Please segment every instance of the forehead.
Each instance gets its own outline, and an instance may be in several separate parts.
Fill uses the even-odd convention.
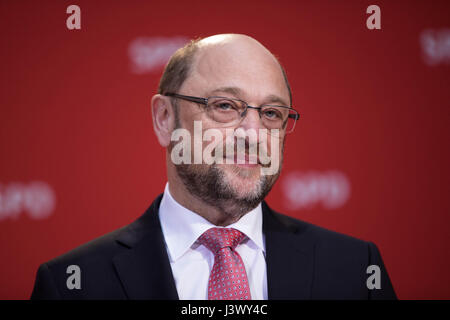
[[[239,93],[234,95],[241,99],[252,100],[263,103],[267,97],[280,96],[288,105],[289,101],[289,93],[279,64],[273,55],[259,43],[250,41],[235,41],[231,42],[209,44],[200,48],[195,57],[191,69],[191,73],[182,86],[181,91],[186,94],[206,95],[220,88],[237,88]]]

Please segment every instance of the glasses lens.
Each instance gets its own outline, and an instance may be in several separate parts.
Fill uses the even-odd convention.
[[[206,110],[209,117],[215,121],[221,123],[232,125],[237,122],[241,121],[243,113],[246,107],[245,102],[235,99],[220,97],[209,97]],[[294,130],[298,114],[295,110],[287,107],[267,105],[261,108],[260,112],[262,122],[265,127],[270,130],[273,129],[277,129],[286,133],[290,133]]]
[[[264,106],[261,110],[261,118],[265,127],[268,129],[283,129],[283,127],[288,117],[289,112],[287,108],[284,108],[276,106]]]
[[[242,101],[218,97],[210,97],[208,100],[207,111],[209,117],[218,122],[225,123],[232,123],[240,120],[240,114],[244,108]]]
[[[296,121],[298,117],[298,113],[294,110],[286,107],[278,106],[264,106],[261,111],[261,117],[266,128],[270,129],[274,129],[285,130],[286,133],[289,133],[293,131],[295,127]]]

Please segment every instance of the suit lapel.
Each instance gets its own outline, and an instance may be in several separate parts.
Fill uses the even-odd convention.
[[[268,291],[268,299],[310,299],[314,265],[314,243],[307,238],[305,229],[300,225],[295,224],[287,218],[280,215],[271,210],[264,201],[263,204],[263,229],[265,236]]]
[[[114,257],[113,262],[124,289],[129,299],[137,300],[140,299],[150,299],[171,300],[178,299],[176,288],[169,261],[158,216],[158,209],[162,197],[160,195],[153,203],[146,213],[124,230],[116,240],[123,245],[127,246],[129,250]]]
[[[129,249],[114,257],[113,262],[121,282],[128,298],[133,300],[146,299],[173,300],[178,299],[177,292],[158,216],[158,210],[162,195],[160,195],[153,203],[144,215],[123,230],[116,240]],[[273,211],[263,202],[262,206],[263,212],[263,231],[265,235],[268,290],[268,299],[310,299],[313,274],[314,243],[306,237],[306,230]]]

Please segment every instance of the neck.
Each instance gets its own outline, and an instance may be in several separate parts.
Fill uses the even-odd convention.
[[[179,204],[193,212],[201,216],[213,224],[217,226],[227,226],[236,222],[243,216],[243,214],[237,215],[232,215],[206,203],[197,197],[191,194],[185,187],[181,181],[177,182],[169,180],[169,189],[172,196]]]

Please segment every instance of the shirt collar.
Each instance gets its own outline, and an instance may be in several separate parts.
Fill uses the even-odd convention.
[[[197,240],[205,231],[213,227],[218,227],[213,224],[194,212],[180,205],[171,195],[169,189],[169,185],[167,182],[159,210],[159,216],[163,233],[168,250],[170,260],[173,262],[180,258]],[[265,250],[262,231],[262,209],[260,203],[256,208],[247,213],[236,222],[225,227],[227,228],[234,228],[245,234],[250,240],[255,245],[264,252]]]

